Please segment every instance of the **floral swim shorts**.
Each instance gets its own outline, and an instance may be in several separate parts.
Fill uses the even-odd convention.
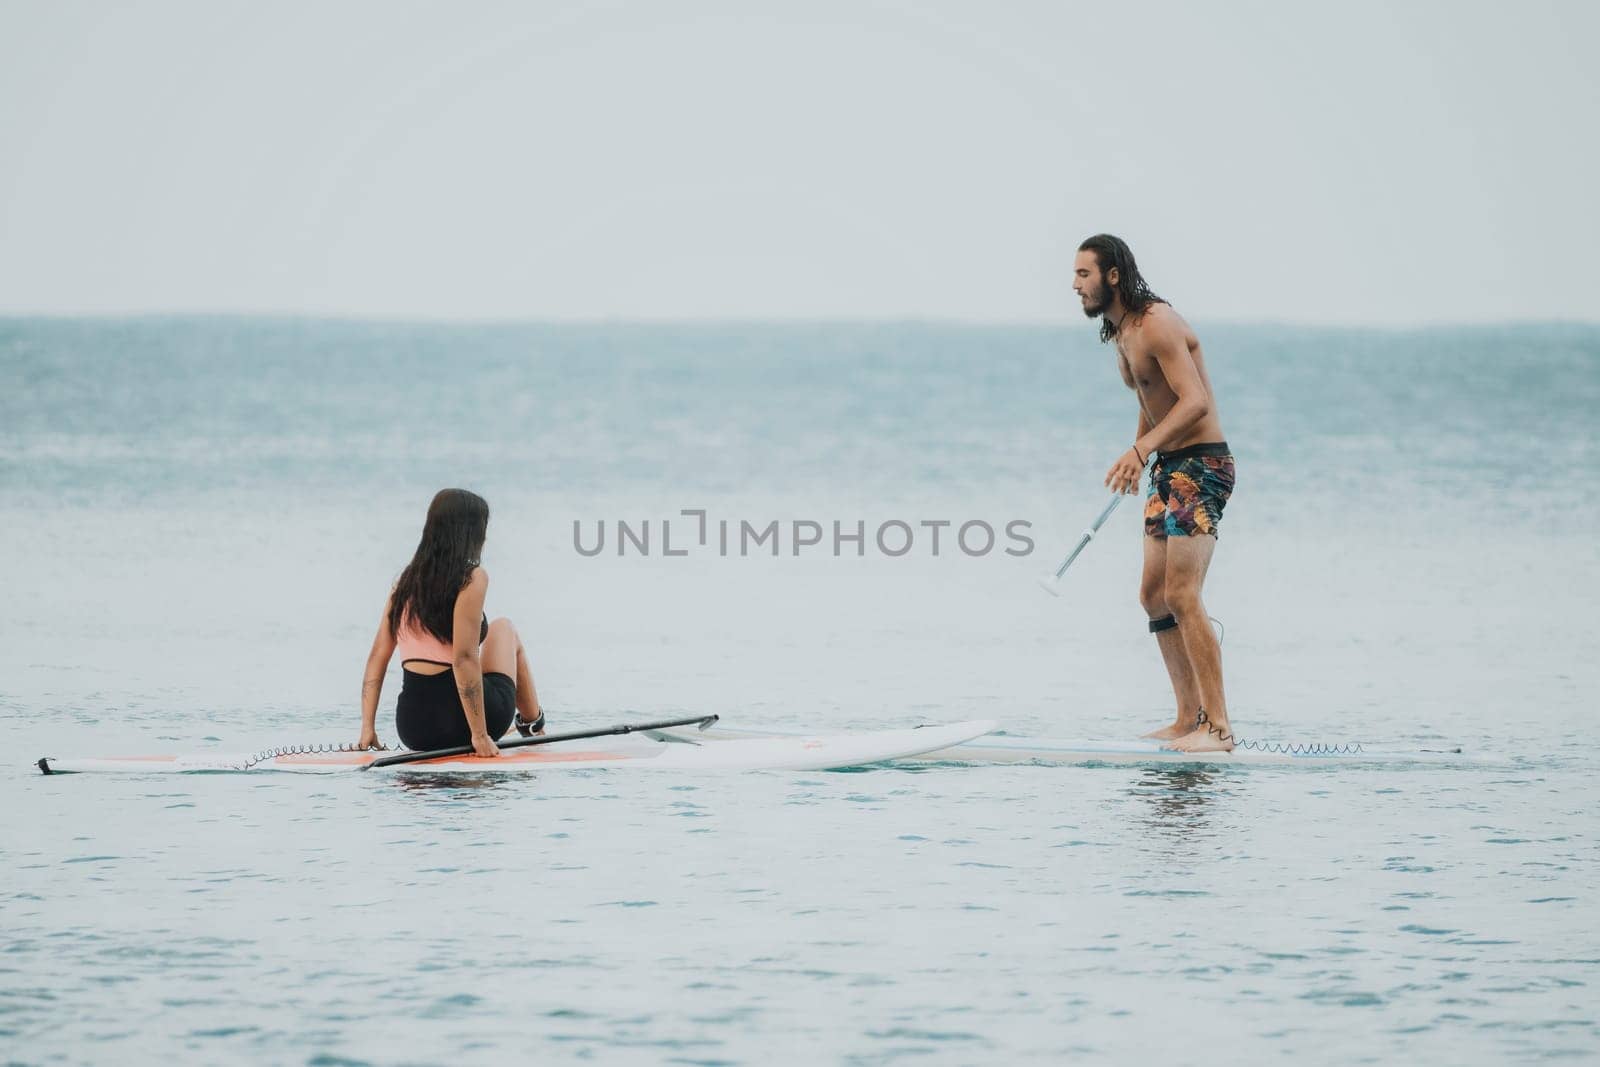
[[[1161,538],[1172,536],[1217,535],[1222,512],[1234,488],[1235,464],[1227,443],[1221,442],[1194,445],[1157,455],[1146,497],[1145,536]]]

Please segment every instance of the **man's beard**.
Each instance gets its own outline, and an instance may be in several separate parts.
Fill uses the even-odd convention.
[[[1084,294],[1090,298],[1083,303],[1083,310],[1086,316],[1091,319],[1098,317],[1106,311],[1110,302],[1110,289],[1102,282],[1090,294]]]

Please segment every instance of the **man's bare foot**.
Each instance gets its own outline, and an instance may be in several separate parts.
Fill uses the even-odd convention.
[[[1231,752],[1234,748],[1234,740],[1230,729],[1225,722],[1220,726],[1215,723],[1205,723],[1196,729],[1173,741],[1167,747],[1176,751],[1192,753],[1217,752]]]
[[[1150,739],[1166,741],[1180,738],[1193,731],[1196,727],[1196,719],[1191,718],[1171,724],[1140,736],[1144,739]]]

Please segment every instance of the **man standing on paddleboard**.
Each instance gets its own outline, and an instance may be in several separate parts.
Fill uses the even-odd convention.
[[[1088,318],[1101,317],[1101,340],[1114,342],[1123,380],[1139,399],[1139,417],[1134,443],[1111,466],[1104,483],[1117,492],[1136,494],[1144,468],[1153,458],[1144,519],[1144,559],[1140,596],[1172,683],[1177,707],[1175,722],[1146,735],[1188,752],[1229,751],[1235,746],[1224,694],[1219,645],[1200,595],[1215,547],[1222,513],[1234,485],[1234,460],[1224,439],[1199,340],[1187,323],[1147,285],[1126,242],[1105,233],[1085,239],[1076,255],[1074,289]]]

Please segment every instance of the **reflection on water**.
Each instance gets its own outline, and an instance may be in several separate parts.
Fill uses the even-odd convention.
[[[509,785],[506,775],[494,772],[484,773],[463,772],[454,774],[431,773],[423,774],[398,774],[393,777],[393,783],[401,792],[431,793],[443,789],[459,790],[464,789],[484,791]],[[525,778],[532,777],[524,773],[521,777]]]
[[[1213,785],[1218,776],[1215,769],[1201,766],[1168,764],[1144,768],[1129,792],[1145,802],[1143,823],[1159,836],[1177,839],[1188,839],[1209,829],[1209,818],[1216,800],[1231,793],[1224,785]]]

